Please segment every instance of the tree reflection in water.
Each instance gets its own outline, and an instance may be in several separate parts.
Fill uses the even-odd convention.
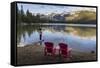
[[[42,36],[40,39],[40,30],[39,30],[41,27],[41,26],[31,25],[33,26],[18,26],[17,29],[17,44],[22,43],[25,45],[30,44],[37,42],[41,40],[48,41],[54,42],[56,46],[59,42],[69,43],[67,44],[71,45],[69,46],[77,50],[83,50],[83,52],[85,47],[87,49],[85,50],[93,49],[91,50],[95,50],[96,46],[96,28],[92,28],[91,26],[91,28],[87,27],[83,28],[85,27],[75,27],[59,26],[49,26],[51,25],[47,26],[42,26]]]

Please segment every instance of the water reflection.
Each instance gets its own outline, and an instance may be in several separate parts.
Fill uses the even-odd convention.
[[[55,46],[58,46],[58,43],[63,42],[68,44],[69,46],[70,47],[74,49],[74,50],[81,51],[91,51],[91,50],[95,51],[96,49],[96,29],[92,28],[86,28],[82,29],[85,31],[80,30],[83,28],[77,27],[71,27],[59,26],[61,27],[56,26],[52,27],[52,26],[47,27],[49,26],[42,26],[42,40],[44,40],[43,42],[49,42],[49,41],[54,43]],[[38,28],[41,26],[34,27],[36,26],[24,26],[19,29],[17,33],[18,33],[17,39],[18,43],[17,41],[18,46],[24,46],[28,44],[33,44],[41,40],[39,38],[39,33]],[[76,31],[76,32],[73,31],[77,30]],[[44,45],[43,43],[41,44]],[[82,37],[81,35],[82,33]]]

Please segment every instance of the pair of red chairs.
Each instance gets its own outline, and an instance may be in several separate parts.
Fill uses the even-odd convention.
[[[59,51],[59,55],[63,56],[65,58],[70,57],[70,54],[71,50],[69,50],[68,45],[64,43],[59,43],[59,48],[60,46]],[[54,44],[51,42],[46,42],[44,43],[45,45],[44,51],[45,55],[49,55],[47,54],[54,56],[55,56],[56,49],[54,48]]]

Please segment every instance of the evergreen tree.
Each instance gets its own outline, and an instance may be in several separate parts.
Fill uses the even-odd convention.
[[[32,23],[32,14],[31,11],[30,13],[28,9],[26,13],[27,21],[28,23]]]

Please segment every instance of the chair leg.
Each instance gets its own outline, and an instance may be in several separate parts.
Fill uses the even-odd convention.
[[[56,50],[55,48],[53,51],[53,56],[55,56]]]
[[[72,56],[71,55],[71,51],[68,52],[68,57],[71,58]]]
[[[59,51],[59,56],[61,56],[60,49]]]
[[[47,54],[46,49],[44,49],[44,54],[46,57]]]

